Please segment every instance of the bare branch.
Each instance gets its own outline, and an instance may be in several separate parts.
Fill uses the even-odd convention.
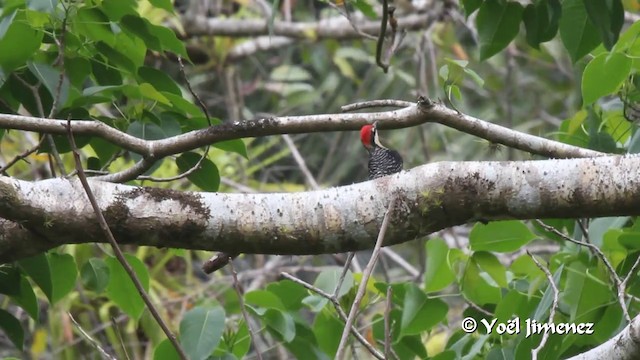
[[[113,234],[110,229],[90,186],[83,170],[79,152],[74,139],[71,129],[71,121],[68,121],[67,128],[67,135],[71,145],[76,167],[78,177],[87,196],[105,238],[109,241],[115,256],[133,283],[149,311],[174,347],[179,357],[184,360],[189,359],[174,334],[170,330],[155,307],[141,282],[133,269],[124,256]]]
[[[340,187],[308,192],[268,194],[234,194],[186,192],[167,189],[134,187],[91,180],[107,220],[120,243],[218,251],[271,254],[316,254],[346,252],[372,248],[391,193],[401,192],[402,211],[388,229],[385,245],[401,243],[453,226],[479,220],[599,217],[603,216],[640,215],[640,183],[634,175],[640,166],[640,156],[609,156],[585,159],[524,161],[512,162],[442,162],[429,164],[371,181]],[[19,223],[47,239],[41,246],[31,248],[4,238],[0,253],[0,262],[13,260],[63,244],[102,241],[95,215],[86,203],[69,200],[84,198],[84,191],[78,182],[66,179],[51,179],[34,183],[0,176],[0,217]]]
[[[553,324],[555,313],[558,306],[559,296],[559,291],[554,281],[553,277],[547,267],[542,265],[531,253],[527,252],[527,253],[531,258],[540,270],[542,270],[545,274],[553,291],[553,301],[550,310],[549,318],[548,323]],[[547,328],[545,328],[544,333],[540,342],[536,348],[532,349],[531,354],[533,360],[537,360],[538,352],[543,348],[547,341],[549,336],[549,332]]]

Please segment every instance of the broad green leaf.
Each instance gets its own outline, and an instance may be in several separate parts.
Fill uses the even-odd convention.
[[[147,83],[141,83],[143,84],[139,84],[139,87],[140,91],[144,97],[148,99],[153,100],[166,105],[170,105],[170,104],[169,100],[154,88],[151,84]]]
[[[18,263],[21,269],[26,272],[29,276],[40,288],[52,303],[53,291],[52,277],[48,258],[45,253],[42,253],[37,255],[19,260]]]
[[[106,293],[109,298],[120,307],[123,311],[134,319],[139,319],[144,309],[145,305],[131,279],[116,258],[112,257],[107,257],[105,262],[109,268],[110,276],[109,283],[106,289]],[[132,255],[125,254],[126,259],[133,269],[141,283],[143,288],[148,292],[149,286],[149,275],[146,267],[139,259]]]
[[[477,10],[482,5],[483,1],[484,0],[461,0],[464,10],[466,18],[467,17]]]
[[[484,251],[507,252],[515,251],[535,238],[535,235],[529,230],[527,226],[520,221],[513,220],[507,221],[496,221],[486,224],[476,223],[472,229],[469,237],[471,249],[475,251]]]
[[[153,360],[180,360],[180,358],[172,343],[167,339],[165,339],[157,345],[154,350],[153,355]]]
[[[173,13],[174,12],[173,5],[171,0],[149,0],[150,3],[154,6],[165,10],[171,13]]]
[[[176,95],[172,93],[161,91],[162,94],[170,100],[173,109],[180,113],[187,114],[198,117],[203,116],[201,109],[197,106],[186,100],[181,96]]]
[[[353,6],[359,10],[361,12],[367,17],[370,19],[375,19],[377,18],[377,14],[375,10],[368,0],[356,0],[353,2]]]
[[[504,267],[496,257],[496,256],[489,252],[481,251],[476,251],[472,256],[472,258],[476,263],[479,269],[489,275],[490,280],[484,277],[487,282],[492,283],[490,282],[496,283],[491,285],[496,285],[505,288],[507,287],[507,283],[506,270]]]
[[[85,82],[91,71],[91,63],[87,59],[80,57],[66,57],[64,63],[65,72],[68,77],[68,80],[76,87],[80,89]]]
[[[165,72],[147,66],[143,66],[138,69],[137,75],[144,81],[154,86],[153,87],[159,91],[163,91],[172,93],[178,96],[182,95],[181,91],[179,87],[173,79],[168,76]]]
[[[112,22],[119,22],[123,16],[128,15],[137,15],[137,1],[133,0],[102,0],[102,9]]]
[[[52,253],[48,255],[51,272],[53,285],[53,295],[51,301],[52,304],[54,304],[65,296],[74,288],[77,275],[77,267],[73,256],[66,254],[60,254]]]
[[[101,41],[96,43],[96,49],[104,56],[109,59],[109,63],[115,65],[118,69],[123,70],[130,73],[135,73],[136,69],[138,65],[128,56],[132,53],[125,54],[114,48],[108,45],[107,43]]]
[[[624,11],[623,6],[620,0],[585,0],[584,3],[589,19],[598,30],[603,43],[607,50],[611,50],[617,41],[621,29],[624,22]]]
[[[213,144],[214,147],[222,150],[230,152],[234,152],[242,156],[248,160],[248,155],[245,143],[242,139],[232,139],[234,140],[229,140],[217,142]]]
[[[255,290],[245,294],[245,298],[246,304],[256,307],[261,307],[267,309],[275,309],[283,311],[288,311],[278,296],[271,292],[266,290]]]
[[[31,285],[27,279],[23,276],[20,276],[19,295],[15,296],[12,296],[12,299],[24,309],[29,314],[31,318],[37,322],[39,318],[39,314],[40,310],[38,302],[35,294]],[[0,272],[2,272],[1,268]]]
[[[283,309],[289,311],[297,311],[303,307],[302,301],[308,294],[306,289],[290,280],[286,279],[271,283],[267,285],[267,290],[272,293],[278,296],[284,307]]]
[[[188,55],[185,48],[184,43],[177,38],[175,32],[166,27],[156,25],[149,23],[147,23],[148,28],[150,33],[159,39],[163,50],[168,50],[172,51],[175,55],[181,55],[183,58],[188,59]]]
[[[345,326],[343,322],[336,317],[334,312],[328,309],[325,309],[316,315],[313,325],[313,330],[319,346],[326,354],[335,354],[339,345],[341,334]]]
[[[487,304],[497,304],[501,299],[501,293],[500,288],[490,285],[482,275],[483,271],[472,257],[467,262],[460,282],[462,291],[465,297],[474,303],[481,306]]]
[[[195,185],[205,191],[214,192],[218,190],[220,182],[220,177],[218,169],[214,163],[207,158],[204,158],[197,169],[186,176]],[[181,173],[187,172],[194,167],[202,157],[202,155],[192,152],[182,153],[176,160],[176,163]]]
[[[525,277],[531,281],[536,278],[544,276],[544,271],[540,270],[530,256],[526,255],[522,255],[512,262],[510,269],[516,275],[521,277]]]
[[[571,58],[574,63],[580,59],[596,47],[600,42],[597,30],[589,20],[585,9],[583,0],[565,0],[562,4],[562,16],[560,20],[560,24],[559,29],[562,41]]]
[[[153,35],[149,29],[150,23],[145,19],[136,15],[124,15],[121,20],[120,23],[125,30],[132,34],[141,39],[148,48],[154,50],[158,51],[162,51],[162,46],[159,39],[154,35]]]
[[[278,335],[283,341],[287,342],[291,342],[294,338],[296,334],[296,329],[294,321],[291,315],[285,312],[273,309],[268,309],[265,313],[261,318],[262,320],[272,332]]]
[[[101,258],[90,258],[83,266],[81,270],[81,277],[84,287],[89,290],[99,293],[105,290],[109,282],[110,273],[107,264]]]
[[[96,55],[91,61],[91,73],[96,81],[98,85],[106,86],[115,85],[121,85],[123,82],[122,78],[122,74],[116,69],[107,64],[106,59],[100,55]]]
[[[518,33],[523,10],[522,5],[517,2],[502,2],[498,0],[486,0],[480,7],[476,20],[480,45],[480,60],[484,60],[489,58],[505,48],[515,37]]]
[[[221,306],[207,307],[198,306],[186,313],[180,323],[180,341],[185,351],[191,360],[203,360],[209,357],[220,341],[225,325],[225,311]]]
[[[111,46],[115,46],[115,36],[111,28],[109,18],[97,7],[81,7],[77,12],[76,18],[74,17],[76,28],[76,33],[82,34],[97,42],[103,42]]]
[[[23,350],[24,342],[24,331],[21,324],[19,320],[10,313],[3,309],[0,309],[0,327],[4,333],[19,350]]]
[[[455,275],[451,269],[447,261],[447,254],[449,249],[444,240],[438,238],[430,239],[426,244],[426,255],[427,253],[426,268],[424,278],[425,288],[426,292],[433,292],[442,290],[451,284],[455,279]]]
[[[53,98],[58,97],[58,108],[60,108],[66,103],[69,93],[69,80],[66,75],[63,75],[62,82],[60,82],[60,71],[46,64],[36,63],[29,63],[28,66],[31,71],[45,86]]]
[[[335,267],[335,268],[324,270],[319,274],[313,285],[324,291],[331,294],[335,292],[340,277],[342,273],[342,268]],[[338,299],[343,296],[349,292],[354,285],[354,278],[352,273],[349,269],[346,274],[337,295]]]
[[[583,73],[582,80],[582,93],[584,104],[589,105],[593,103],[601,97],[607,95],[617,92],[624,82],[628,77],[631,70],[632,60],[623,53],[604,53],[597,56],[588,63]]]
[[[20,296],[20,288],[21,276],[20,271],[16,268],[12,266],[7,266],[0,267],[0,293],[5,294],[11,296]]]
[[[523,20],[526,30],[526,38],[529,45],[537,49],[540,43],[546,42],[554,38],[558,30],[559,22],[561,11],[561,5],[559,0],[539,0],[532,4],[527,5],[523,14]]]
[[[575,261],[567,267],[567,275],[566,286],[562,298],[570,307],[571,322],[588,322],[598,320],[598,313],[595,311],[605,304],[610,303],[612,295],[608,284],[609,280],[600,279],[595,276],[594,271],[578,261]]]
[[[448,307],[441,299],[429,299],[425,293],[414,283],[408,283],[404,285],[406,290],[403,305],[401,321],[401,336],[419,334],[430,329],[441,321],[445,319],[448,311]]]
[[[0,20],[0,58],[0,66],[5,74],[9,74],[14,69],[24,64],[40,46],[43,38],[43,32],[33,28],[27,24],[25,17],[24,11],[18,10],[10,16],[5,17]]]

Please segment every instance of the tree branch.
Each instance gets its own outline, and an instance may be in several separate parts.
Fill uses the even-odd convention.
[[[399,193],[398,206],[385,237],[385,246],[408,241],[448,227],[480,220],[600,217],[605,216],[640,215],[640,183],[635,174],[640,165],[640,156],[608,156],[599,158],[508,162],[443,162],[430,164],[372,181],[311,192],[266,194],[232,194],[183,192],[165,189],[135,187],[94,181],[90,182],[102,211],[119,243],[220,251],[229,253],[302,254],[336,253],[372,248],[391,194]],[[3,239],[0,249],[0,262],[10,261],[67,243],[104,242],[95,215],[84,199],[84,193],[79,182],[65,179],[52,179],[33,183],[0,176],[0,217],[18,223],[46,239],[46,244],[41,240],[34,246],[14,243],[24,240],[24,236]]]

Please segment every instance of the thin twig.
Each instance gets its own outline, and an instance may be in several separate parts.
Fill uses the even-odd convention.
[[[530,257],[534,261],[538,268],[544,272],[553,290],[553,301],[549,316],[548,324],[552,325],[555,314],[558,304],[559,296],[559,292],[557,287],[554,281],[553,277],[547,268],[540,263],[531,253],[527,252]],[[536,348],[531,350],[532,360],[537,360],[537,356],[539,351],[543,348],[547,341],[549,336],[549,332],[546,327],[543,336],[539,344]]]
[[[344,265],[340,276],[336,284],[336,288],[335,288],[333,296],[337,298],[341,287],[342,287],[343,282],[352,261],[355,255],[355,252],[350,252]]]
[[[22,153],[16,156],[4,166],[0,169],[0,173],[1,173],[6,176],[6,171],[16,163],[21,160],[24,159],[39,149],[43,143],[45,139],[45,136],[41,136],[40,140],[39,141],[36,145]]]
[[[291,138],[288,134],[283,134],[282,136],[292,155],[296,163],[305,177],[312,189],[316,190],[320,189],[320,187],[308,168],[304,159],[298,150],[295,144]]]
[[[376,264],[388,225],[392,216],[397,198],[395,194],[390,202],[382,223],[378,237],[370,259],[362,274],[362,278],[348,316],[346,324],[336,354],[335,358],[341,360],[344,358],[349,331],[349,329],[353,324],[361,302],[364,296],[367,286],[368,280]]]
[[[576,244],[580,246],[584,246],[590,249],[604,264],[615,287],[616,287],[618,300],[626,320],[629,324],[631,320],[626,304],[624,295],[626,283],[623,283],[610,262],[602,251],[594,244],[576,240],[566,235],[554,227],[548,225],[536,218],[536,222],[546,230],[555,234],[568,241]],[[637,260],[632,271],[638,264],[638,260]]]
[[[342,308],[336,296],[334,296],[304,281],[297,278],[290,274],[285,272],[281,272],[280,275],[285,278],[290,280],[323,297],[330,301],[333,305],[342,321],[347,322],[347,315]],[[367,341],[362,334],[361,335],[354,326],[351,326],[351,332],[362,345],[375,357],[380,360],[385,360],[384,356]]]
[[[67,314],[80,333],[94,348],[98,350],[104,359],[116,360],[116,358],[112,356],[105,350],[100,346],[100,344],[87,333],[82,328],[78,322],[75,319],[70,312],[67,312]]]
[[[341,112],[349,112],[367,108],[382,107],[395,107],[402,108],[412,106],[414,105],[414,103],[406,101],[390,99],[386,99],[382,100],[376,100],[360,102],[341,106]]]
[[[388,18],[388,13],[389,9],[388,4],[388,0],[383,0],[382,3],[383,8],[382,9],[382,17],[379,36],[378,37],[376,49],[376,64],[383,69],[383,73],[387,73],[389,65],[384,63],[383,64],[382,53],[386,33]]]
[[[385,358],[388,359],[390,358],[391,350],[391,339],[392,341],[391,332],[391,317],[390,315],[393,304],[392,299],[392,295],[393,293],[392,288],[389,284],[387,287],[385,306],[384,317],[384,335],[385,333],[384,342],[384,350]]]
[[[132,267],[127,261],[124,255],[107,224],[106,220],[103,215],[86,177],[83,170],[79,152],[75,142],[71,128],[71,120],[67,121],[67,136],[71,146],[77,172],[80,181],[91,204],[101,229],[111,246],[115,256],[127,273],[150,312],[176,350],[180,358],[184,360],[188,359],[186,354],[180,345],[176,337],[170,330],[151,301],[143,286]]]
[[[251,325],[249,316],[246,310],[246,307],[244,301],[243,294],[238,281],[237,274],[232,262],[229,262],[229,266],[231,271],[233,282],[233,287],[237,294],[240,308],[244,319],[247,325],[252,343],[256,354],[257,359],[262,360],[261,352],[256,343],[256,335],[254,330]]]

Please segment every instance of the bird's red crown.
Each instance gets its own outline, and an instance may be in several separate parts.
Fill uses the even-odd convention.
[[[365,147],[369,148],[373,146],[373,132],[374,126],[370,124],[369,124],[362,126],[360,133],[361,141]]]

